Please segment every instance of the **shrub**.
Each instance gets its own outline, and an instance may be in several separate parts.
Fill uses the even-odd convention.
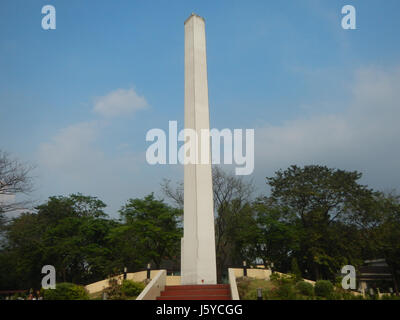
[[[294,285],[295,281],[296,281],[295,276],[296,275],[290,274],[281,274],[283,275],[273,272],[270,276],[270,281],[271,281],[277,285],[279,286],[285,284],[289,284]]]
[[[275,292],[278,299],[287,300],[293,300],[297,299],[297,296],[293,285],[289,283],[285,283],[285,284],[280,285]]]
[[[333,284],[328,280],[320,280],[316,282],[314,289],[316,295],[322,297],[328,298],[332,295],[333,291]]]
[[[122,294],[123,294],[128,297],[134,297],[139,295],[145,287],[145,286],[143,283],[137,282],[130,280],[124,280],[122,284],[121,289]]]
[[[124,280],[120,285],[117,279],[109,279],[109,287],[103,290],[107,295],[108,299],[113,300],[125,300],[133,297],[137,297],[145,287],[144,283],[137,282],[130,280]]]
[[[107,294],[108,299],[113,300],[121,300],[123,299],[123,295],[121,290],[121,286],[116,279],[112,278],[110,278],[109,281],[109,287],[105,288],[103,292]]]
[[[343,276],[337,276],[335,279],[334,286],[335,288],[342,289],[342,284]]]
[[[297,291],[298,290],[302,295],[309,296],[313,296],[314,294],[314,289],[313,285],[305,281],[301,281],[296,284]]]
[[[279,283],[282,284],[288,284],[295,285],[296,281],[297,280],[295,275],[293,274],[289,274],[286,276],[284,276],[280,278]]]
[[[335,291],[332,292],[332,293],[328,295],[328,298],[331,300],[350,300],[350,295],[352,294],[347,294],[343,292]]]
[[[277,273],[275,272],[270,275],[270,280],[273,281],[277,281],[281,279],[281,276]]]
[[[71,283],[60,283],[56,285],[56,289],[50,289],[44,290],[44,300],[88,300],[89,296],[84,287]]]
[[[400,300],[400,296],[386,294],[382,296],[381,299],[384,300]]]

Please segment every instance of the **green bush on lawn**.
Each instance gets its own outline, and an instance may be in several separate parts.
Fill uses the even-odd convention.
[[[295,300],[299,298],[293,284],[289,283],[284,283],[278,287],[277,288],[275,291],[275,297],[273,296],[270,298],[277,298],[281,300]]]
[[[327,280],[320,280],[316,282],[314,287],[311,283],[304,281],[296,281],[296,277],[293,275],[286,276],[275,273],[273,273],[268,280],[245,278],[238,278],[237,283],[239,294],[241,300],[257,300],[257,290],[261,288],[263,300],[348,300],[368,300],[372,298],[368,297],[364,297],[361,295],[357,295],[350,291],[339,287],[335,288],[331,281]],[[385,296],[380,299],[400,299],[400,297],[392,296]]]
[[[122,294],[126,296],[127,297],[135,297],[139,295],[145,287],[145,284],[143,283],[135,282],[131,280],[124,280],[122,284],[121,289]]]
[[[314,289],[313,285],[305,281],[298,281],[296,285],[296,289],[298,290],[300,294],[311,297],[312,296],[314,296]]]
[[[43,291],[44,296],[44,300],[88,300],[89,296],[87,292],[83,286],[78,285],[71,283],[59,283],[56,285],[56,289],[47,289]]]
[[[140,282],[136,282],[132,280],[123,280],[121,284],[115,279],[109,279],[109,287],[104,290],[109,300],[131,300],[137,297],[142,291],[145,287],[145,284]]]
[[[334,288],[332,283],[328,280],[318,280],[315,285],[314,289],[315,295],[319,296],[320,297],[329,298],[332,296]]]

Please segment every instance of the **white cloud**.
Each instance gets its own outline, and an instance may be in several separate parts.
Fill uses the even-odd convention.
[[[44,143],[39,147],[39,157],[40,163],[51,169],[61,169],[67,173],[73,173],[77,167],[81,168],[84,167],[88,169],[93,167],[93,158],[101,159],[103,156],[102,152],[93,148],[92,145],[98,136],[99,132],[99,126],[97,122],[84,122],[72,125],[66,128],[61,129],[59,133],[51,139],[52,141]]]
[[[304,165],[309,164],[320,164],[343,169],[360,171],[364,173],[364,182],[378,189],[400,187],[400,172],[399,168],[400,152],[400,68],[387,71],[376,68],[363,68],[356,73],[355,81],[351,85],[351,96],[344,106],[329,114],[304,117],[276,126],[272,125],[256,128],[255,137],[255,171],[253,176],[262,193],[266,193],[265,177],[273,175],[274,171],[286,168],[292,164]],[[182,173],[182,166],[149,166],[145,159],[145,150],[129,151],[130,146],[120,141],[115,141],[115,149],[112,153],[100,148],[99,144],[102,140],[103,128],[101,122],[93,121],[75,124],[61,130],[50,140],[40,146],[38,154],[39,169],[42,175],[41,184],[44,201],[49,195],[65,194],[80,192],[97,196],[111,206],[110,213],[115,213],[129,197],[139,197],[159,189],[159,183],[164,176],[174,179]],[[328,104],[333,105],[336,100],[344,100],[333,92]]]
[[[332,114],[314,116],[287,122],[280,126],[268,126],[256,129],[255,139],[256,165],[256,175],[261,176],[272,175],[275,170],[287,168],[290,164],[320,164],[363,172],[365,181],[377,188],[389,188],[400,187],[400,172],[399,168],[400,152],[400,68],[387,71],[377,68],[365,68],[358,71],[354,82],[351,86],[352,97],[343,112]]]
[[[104,96],[95,99],[95,104],[93,110],[97,113],[105,117],[113,117],[125,115],[130,114],[142,109],[146,108],[148,104],[146,100],[143,96],[139,96],[135,91],[136,90],[132,89],[119,89],[115,90]]]
[[[131,197],[139,197],[156,190],[161,179],[159,171],[146,172],[145,152],[133,152],[126,144],[122,150],[117,145],[113,151],[107,150],[100,144],[104,134],[104,124],[97,121],[79,123],[63,128],[50,140],[40,145],[37,153],[38,175],[37,186],[40,190],[36,197],[45,202],[48,196],[57,195],[66,195],[79,192],[98,197],[109,206],[108,213],[115,215],[118,209]]]
[[[128,198],[150,190],[143,187],[149,180],[139,183],[135,181],[142,172],[145,161],[145,156],[139,152],[135,152],[130,149],[130,145],[115,141],[115,149],[106,149],[102,143],[106,131],[105,127],[114,126],[112,121],[95,120],[93,121],[76,123],[62,129],[51,138],[38,147],[37,157],[39,176],[40,197],[43,202],[49,195],[66,194],[80,192],[99,197],[109,205],[111,213],[115,213]],[[144,97],[139,96],[133,89],[119,89],[96,99],[93,110],[97,113],[107,118],[126,115],[147,107],[147,103]]]

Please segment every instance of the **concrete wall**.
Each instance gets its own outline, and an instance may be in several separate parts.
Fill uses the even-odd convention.
[[[166,281],[166,285],[168,286],[177,285],[181,285],[181,277],[179,276],[167,276]]]
[[[109,279],[107,279],[90,284],[85,286],[85,288],[90,294],[102,291],[103,290],[108,287],[109,287],[109,280],[112,279],[117,279],[119,284],[120,283],[121,283],[123,276],[121,275],[119,276],[113,277]]]
[[[273,272],[276,274],[280,275],[282,277],[291,277],[289,276],[291,275],[278,272]],[[313,286],[315,285],[315,281],[310,280],[306,279],[303,279],[303,281],[307,282],[313,285]]]
[[[262,279],[269,280],[271,273],[272,273],[270,269],[256,269],[248,268],[247,271],[247,277],[252,278],[258,279]],[[242,277],[244,276],[244,272],[242,268],[230,268],[231,271],[232,269],[236,278]]]
[[[159,270],[157,274],[145,288],[137,298],[136,300],[156,300],[156,299],[164,289],[166,284],[166,270]]]
[[[228,270],[229,281],[232,301],[233,300],[240,300],[240,299],[237,287],[235,270],[236,269],[230,268]]]
[[[85,289],[90,293],[94,293],[99,292],[109,287],[109,279],[105,279],[85,286]],[[127,280],[132,280],[136,282],[142,282],[146,280],[147,276],[147,271],[140,271],[142,272],[131,273],[127,273]],[[170,277],[166,277],[170,279],[168,281],[167,279],[168,285],[170,285],[180,284],[180,277],[172,276]],[[150,277],[152,279],[157,276],[160,270],[151,270]],[[123,279],[123,275],[122,274],[112,278],[118,280],[118,283],[121,283]]]
[[[238,292],[236,278],[239,278],[244,276],[244,272],[243,268],[229,268],[228,271],[229,281],[231,293],[232,300],[240,300],[239,294]],[[270,269],[256,269],[248,268],[247,271],[247,277],[255,279],[258,279],[269,280],[272,273]]]

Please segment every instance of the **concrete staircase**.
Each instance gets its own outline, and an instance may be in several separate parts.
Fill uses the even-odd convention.
[[[157,299],[158,300],[231,300],[230,287],[229,285],[216,284],[218,285],[186,285],[170,286],[166,286],[165,289]]]

